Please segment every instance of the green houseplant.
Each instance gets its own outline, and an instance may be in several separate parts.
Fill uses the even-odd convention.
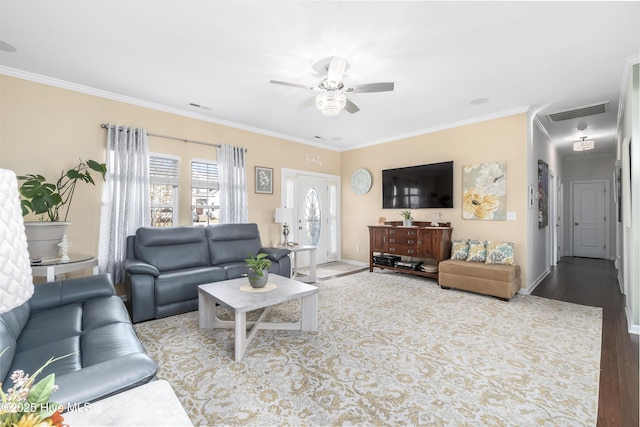
[[[78,164],[69,170],[62,172],[58,180],[54,182],[50,182],[43,176],[39,174],[28,174],[17,177],[21,183],[19,187],[23,217],[31,212],[40,216],[40,221],[25,221],[25,229],[27,236],[28,248],[32,262],[36,262],[57,257],[59,249],[58,245],[65,233],[68,222],[66,222],[77,184],[81,182],[96,185],[91,172],[98,172],[105,180],[106,170],[106,164],[97,162],[93,160],[84,161],[80,159]],[[43,220],[45,216],[48,221]]]
[[[405,210],[401,210],[400,214],[403,218],[403,225],[406,226],[411,226],[413,218],[411,210],[407,210],[409,209]]]
[[[29,174],[17,177],[19,181],[23,181],[19,188],[23,216],[31,212],[37,215],[47,214],[49,220],[53,222],[60,221],[60,209],[66,207],[63,221],[67,220],[69,211],[77,183],[83,182],[95,185],[95,181],[91,175],[91,170],[99,172],[104,180],[106,173],[106,164],[90,160],[85,162],[80,159],[79,164],[68,170],[62,172],[60,178],[54,183],[48,182],[44,176],[37,174]]]
[[[249,268],[248,277],[250,285],[255,288],[261,288],[266,285],[268,278],[268,270],[271,266],[271,261],[267,258],[267,254],[263,253],[256,254],[258,255],[253,255],[249,258],[245,260],[247,267]]]

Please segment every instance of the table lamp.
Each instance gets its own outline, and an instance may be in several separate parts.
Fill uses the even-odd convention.
[[[292,222],[294,209],[292,208],[276,208],[275,213],[275,223],[283,224],[283,234],[284,238],[283,245],[286,246],[288,245],[289,225]]]
[[[27,301],[33,293],[34,289],[30,260],[21,209],[16,174],[12,171],[0,168],[0,313],[7,312]]]

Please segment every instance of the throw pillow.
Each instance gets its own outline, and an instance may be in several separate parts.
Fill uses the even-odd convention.
[[[478,262],[485,262],[486,258],[486,252],[485,241],[473,240],[469,240],[469,253],[465,261]]]
[[[468,256],[469,252],[469,240],[453,240],[452,243],[452,251],[451,258],[455,260],[466,260]]]
[[[487,241],[486,244],[486,264],[493,264],[514,265],[514,244],[511,242],[505,242]]]

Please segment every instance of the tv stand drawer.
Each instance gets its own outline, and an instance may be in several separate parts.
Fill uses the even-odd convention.
[[[389,244],[387,248],[387,252],[391,254],[398,255],[417,256],[417,246],[415,245],[410,246],[402,245],[395,245]]]

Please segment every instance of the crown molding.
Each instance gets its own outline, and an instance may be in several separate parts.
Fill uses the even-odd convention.
[[[617,136],[620,132],[620,129],[624,115],[626,99],[628,91],[632,76],[632,69],[634,65],[640,63],[640,54],[629,57],[625,59],[623,69],[621,81],[617,120],[616,127],[616,132]]]
[[[353,145],[340,151],[349,151],[355,149],[396,141],[409,138],[441,131],[459,127],[510,116],[518,114],[525,113],[529,110],[530,106],[522,106],[519,107],[490,114],[473,118],[432,127],[418,130],[408,133],[396,135],[387,138],[375,140],[367,143]]]
[[[537,126],[539,130],[543,133],[550,143],[552,143],[552,139],[550,135],[543,124],[539,119],[537,115],[533,117],[533,123]]]
[[[307,140],[230,121],[214,118],[203,114],[151,102],[66,81],[0,65],[0,74],[9,76],[102,98],[177,115],[246,131],[303,144],[338,152],[343,152],[390,142],[463,126],[523,113],[527,112],[531,106],[523,106],[465,120],[454,122],[403,134],[396,135],[360,144],[356,144],[341,148],[322,143]]]
[[[115,101],[168,113],[203,121],[276,138],[318,147],[334,151],[340,151],[333,147],[324,144],[316,143],[263,129],[253,127],[238,123],[215,118],[203,114],[180,109],[139,99],[70,82],[4,66],[0,66],[0,74],[9,76],[85,94]]]

